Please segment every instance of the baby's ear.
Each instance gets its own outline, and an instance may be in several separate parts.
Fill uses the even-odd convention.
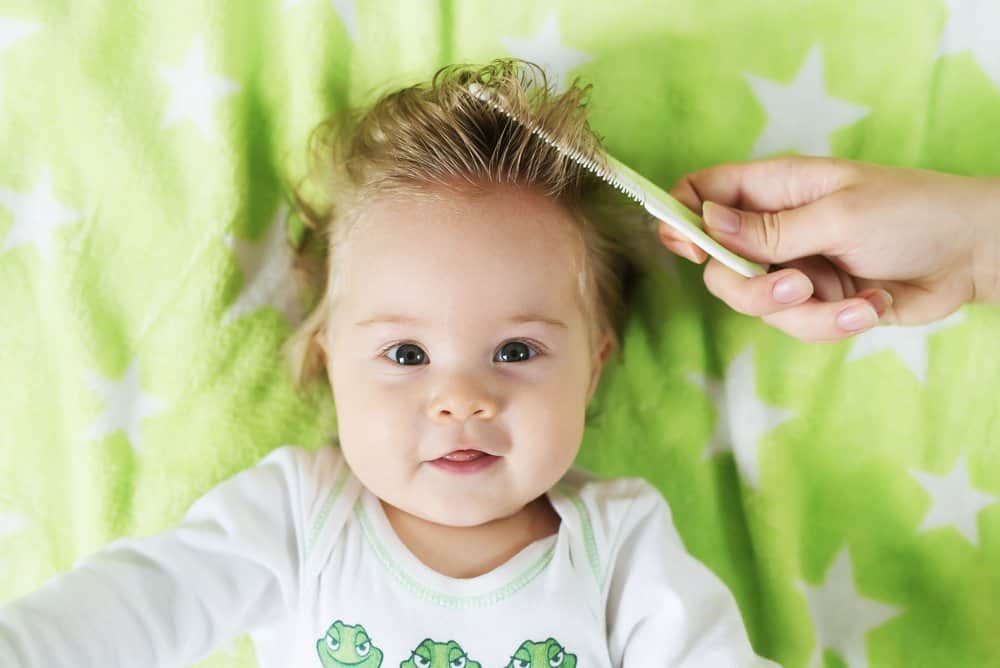
[[[617,346],[615,337],[605,330],[599,337],[595,347],[592,363],[592,374],[586,400],[589,402],[598,386],[603,368],[611,356]]]
[[[318,349],[319,355],[322,360],[324,366],[326,366],[328,362],[328,350],[326,344],[326,329],[321,327],[314,335],[313,340]]]
[[[602,369],[618,346],[616,337],[609,333],[605,333],[601,340],[601,344],[598,350],[598,357]]]

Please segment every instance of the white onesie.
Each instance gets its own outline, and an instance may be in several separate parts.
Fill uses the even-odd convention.
[[[261,667],[290,668],[501,668],[718,667],[774,665],[753,654],[735,600],[721,581],[684,549],[661,494],[642,479],[602,479],[574,468],[547,496],[562,520],[556,534],[534,542],[494,571],[471,579],[447,578],[419,562],[397,538],[375,497],[351,473],[337,447],[328,445],[314,452],[295,446],[280,447],[255,466],[218,485],[193,504],[179,527],[148,538],[120,540],[78,563],[71,572],[54,577],[41,589],[0,609],[0,667],[119,667],[189,666],[239,634],[250,633]]]

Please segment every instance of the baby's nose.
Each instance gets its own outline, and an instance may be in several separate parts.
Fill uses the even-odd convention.
[[[436,421],[464,421],[471,418],[492,419],[496,413],[496,401],[484,387],[467,382],[451,384],[440,392],[429,404],[429,417]]]

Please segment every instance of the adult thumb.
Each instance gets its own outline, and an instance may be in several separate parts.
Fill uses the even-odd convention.
[[[834,242],[832,235],[834,227],[829,224],[829,216],[821,199],[796,208],[770,212],[757,212],[740,210],[709,201],[703,204],[703,216],[707,229],[718,241],[731,250],[749,259],[771,264],[780,263],[803,257],[823,254],[830,250]]]

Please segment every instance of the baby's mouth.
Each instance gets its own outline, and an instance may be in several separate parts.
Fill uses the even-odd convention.
[[[428,463],[432,466],[443,471],[459,474],[471,474],[490,469],[501,457],[484,451],[473,449],[462,449],[452,451]]]
[[[461,450],[454,450],[440,458],[448,461],[461,462],[472,461],[488,455],[487,453],[477,450],[471,449],[465,449]]]

